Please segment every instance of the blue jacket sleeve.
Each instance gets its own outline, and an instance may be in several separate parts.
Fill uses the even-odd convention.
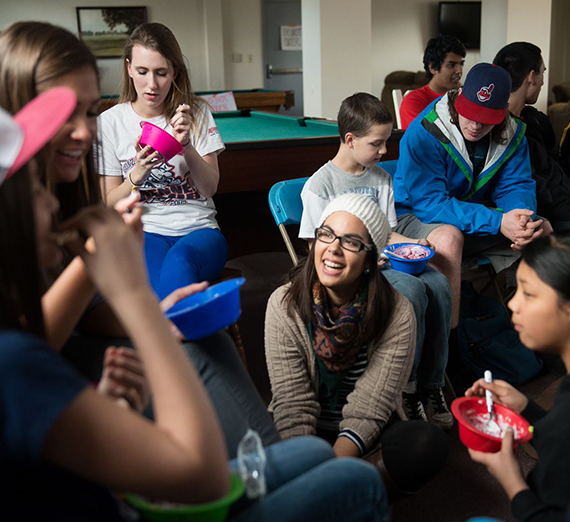
[[[454,176],[464,176],[453,160],[435,138],[416,126],[413,133],[404,137],[400,144],[400,156],[396,175],[397,181],[403,185],[409,197],[409,203],[416,217],[425,223],[441,223],[450,224],[469,234],[492,235],[499,233],[502,216],[501,212],[490,209],[481,204],[461,201],[450,194],[449,186]],[[413,126],[405,132],[413,131]]]
[[[536,193],[536,185],[532,177],[528,144],[527,140],[524,136],[511,156],[503,165],[494,177],[491,196],[496,205],[506,213],[514,209],[529,209],[535,212],[537,208]]]

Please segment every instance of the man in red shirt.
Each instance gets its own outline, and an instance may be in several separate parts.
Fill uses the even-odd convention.
[[[460,40],[455,37],[446,35],[439,35],[429,41],[425,50],[423,60],[425,70],[429,83],[423,87],[415,90],[404,96],[400,109],[400,114],[402,129],[406,129],[414,118],[433,101],[444,94],[449,90],[458,88],[462,73],[465,60],[466,50]]]

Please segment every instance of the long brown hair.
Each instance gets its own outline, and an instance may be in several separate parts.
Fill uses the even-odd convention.
[[[509,111],[507,110],[504,120],[501,123],[494,126],[491,131],[491,140],[498,144],[504,144],[507,140],[506,135],[506,131],[510,121]],[[459,95],[459,90],[453,89],[455,90],[448,91],[448,103],[450,114],[450,122],[459,128],[459,116],[454,103]]]
[[[367,253],[368,261],[367,265],[368,273],[364,272],[361,276],[362,283],[367,285],[368,295],[365,314],[361,321],[364,344],[378,341],[384,333],[392,318],[396,296],[395,291],[378,268],[378,252],[375,248]],[[290,315],[298,313],[305,324],[313,323],[315,316],[313,310],[313,299],[312,290],[314,285],[318,280],[315,268],[315,240],[310,247],[309,254],[298,263],[289,273],[289,279],[291,283],[285,294],[284,298]]]
[[[158,52],[171,63],[174,70],[174,76],[170,91],[165,100],[164,107],[164,115],[168,121],[173,117],[178,106],[182,104],[188,104],[191,108],[190,114],[193,126],[197,128],[196,115],[200,105],[200,99],[193,94],[188,70],[180,47],[174,35],[170,29],[161,23],[143,23],[134,30],[126,41],[123,54],[123,59],[121,93],[119,99],[119,103],[134,102],[137,98],[137,93],[132,79],[128,73],[128,65],[132,60],[132,51],[134,46],[138,45]]]
[[[32,181],[28,163],[13,176],[0,185],[0,247],[2,254],[0,258],[0,329],[24,330],[39,336],[44,337],[44,326],[41,306],[42,280],[37,260],[33,202],[31,187]]]
[[[87,46],[66,29],[43,22],[17,22],[6,28],[0,35],[0,106],[12,114],[16,113],[37,95],[43,84],[54,81],[87,66],[91,66],[99,80],[99,76],[96,60]],[[52,190],[60,202],[60,219],[66,219],[85,206],[101,203],[99,178],[96,172],[93,151],[93,147],[85,160],[85,167],[77,180],[71,183],[54,183],[50,165],[45,154],[39,156],[40,170],[42,174],[42,182]]]

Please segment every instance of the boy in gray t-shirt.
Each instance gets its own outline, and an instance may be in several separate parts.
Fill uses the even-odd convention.
[[[386,152],[386,143],[392,131],[392,117],[379,99],[367,93],[357,93],[343,101],[337,118],[341,137],[341,142],[338,153],[308,180],[302,191],[303,209],[299,237],[312,240],[322,211],[331,200],[345,193],[365,194],[378,203],[393,229],[397,226],[392,180],[388,173],[376,165]],[[430,421],[445,429],[452,427],[453,419],[442,392],[448,355],[448,338],[451,322],[451,293],[447,277],[429,266],[421,276],[412,276],[384,266],[381,271],[391,285],[410,301],[416,314],[417,324],[416,354],[409,382],[403,392],[403,403],[409,418]],[[431,246],[426,239],[412,239],[393,232],[389,243],[418,243]]]

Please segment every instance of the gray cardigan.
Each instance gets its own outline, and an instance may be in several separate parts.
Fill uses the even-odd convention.
[[[265,340],[266,358],[272,390],[272,399],[269,409],[273,414],[277,428],[284,439],[300,436],[316,434],[317,420],[320,414],[320,406],[318,400],[318,369],[306,326],[297,313],[290,315],[283,300],[288,284],[277,289],[271,296],[268,303],[265,321]],[[397,293],[393,316],[384,334],[377,342],[368,343],[368,365],[364,373],[356,383],[354,391],[348,395],[348,403],[343,407],[340,429],[349,428],[359,435],[369,451],[378,441],[380,432],[393,411],[397,411],[401,418],[405,419],[401,404],[401,392],[409,377],[415,353],[416,322],[412,306],[405,297]]]

